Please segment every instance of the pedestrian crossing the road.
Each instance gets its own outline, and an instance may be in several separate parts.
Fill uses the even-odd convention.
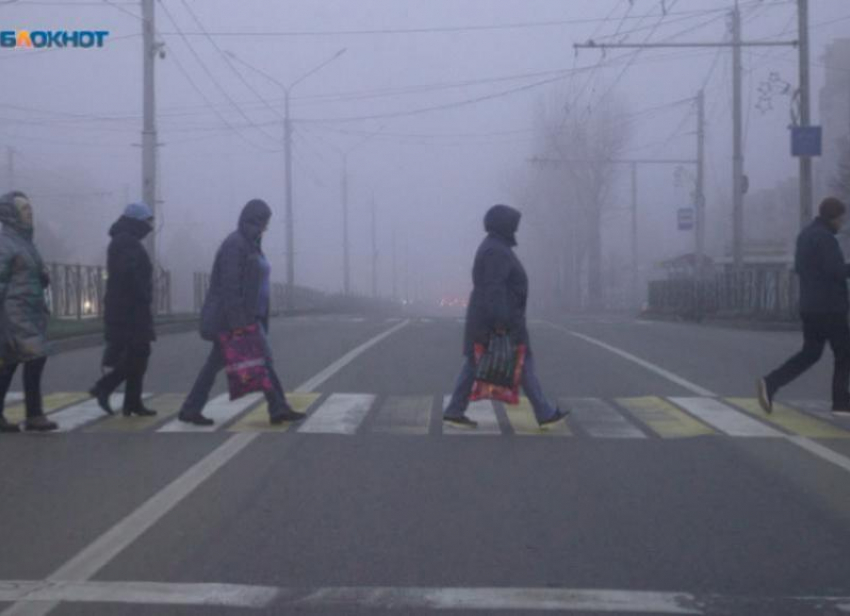
[[[203,413],[215,421],[214,426],[197,426],[180,422],[176,416],[186,395],[180,394],[146,394],[146,404],[159,411],[155,417],[125,417],[119,412],[111,416],[103,413],[92,398],[84,393],[49,393],[44,400],[45,411],[59,424],[59,432],[122,433],[284,432],[308,435],[360,436],[365,434],[440,437],[533,437],[624,440],[677,439],[724,436],[743,438],[779,438],[790,435],[818,439],[850,439],[850,425],[832,417],[825,401],[796,401],[785,404],[777,403],[773,414],[765,415],[753,398],[673,397],[644,396],[609,399],[560,397],[560,406],[572,410],[567,420],[542,429],[538,426],[529,401],[522,397],[519,404],[510,406],[490,401],[473,402],[466,413],[478,423],[478,428],[459,427],[441,422],[442,411],[450,399],[445,395],[382,395],[362,393],[322,393],[294,392],[287,396],[294,409],[306,413],[308,418],[298,424],[270,425],[264,398],[257,393],[232,402],[226,393],[210,400]],[[11,421],[21,421],[25,414],[20,394],[10,394],[5,416]],[[121,409],[121,395],[116,395],[112,401],[113,408]]]

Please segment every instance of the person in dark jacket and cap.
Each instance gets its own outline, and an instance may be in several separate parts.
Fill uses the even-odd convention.
[[[798,234],[795,257],[795,270],[799,277],[800,286],[799,309],[802,322],[804,342],[802,349],[781,366],[757,382],[759,402],[765,412],[772,413],[773,399],[778,390],[793,381],[819,361],[826,343],[830,343],[834,356],[834,368],[832,384],[832,413],[842,416],[850,416],[850,329],[848,323],[848,311],[850,307],[847,284],[850,271],[836,237],[846,219],[846,205],[836,198],[825,198],[820,205],[818,217]]]
[[[493,334],[507,334],[515,344],[523,344],[529,346],[520,383],[532,406],[538,423],[541,427],[562,420],[567,413],[551,405],[545,397],[536,375],[534,359],[529,343],[529,336],[526,321],[526,310],[528,295],[528,276],[513,249],[517,244],[516,238],[521,216],[520,212],[506,205],[495,205],[485,214],[484,225],[487,235],[477,250],[472,270],[473,286],[467,310],[463,352],[466,358],[450,401],[444,412],[444,420],[453,424],[466,427],[476,427],[477,423],[465,415],[475,378],[474,344],[486,345]]]
[[[253,199],[246,204],[241,213],[237,230],[225,239],[216,254],[209,289],[201,314],[201,336],[215,343],[178,415],[181,421],[197,425],[212,425],[214,421],[202,414],[217,375],[226,365],[218,340],[219,334],[237,331],[258,323],[264,336],[268,333],[271,289],[270,265],[262,250],[261,241],[272,214],[271,209],[263,200]],[[272,352],[268,340],[264,337],[266,344],[266,364],[274,390],[265,392],[271,424],[279,424],[285,421],[300,421],[306,416],[289,407],[283,388],[274,368]]]
[[[104,303],[104,318],[106,347],[103,360],[103,368],[112,368],[95,385],[89,393],[97,399],[99,405],[106,413],[113,414],[109,397],[126,380],[123,415],[153,416],[157,412],[144,407],[142,395],[144,378],[151,353],[151,344],[155,339],[153,312],[153,264],[142,242],[153,230],[154,216],[148,204],[139,202],[127,205],[122,216],[111,227],[109,233],[111,239],[107,252],[107,279]]]
[[[26,415],[23,428],[30,431],[55,431],[58,426],[44,415],[42,403],[41,381],[48,354],[47,331],[49,313],[44,292],[49,284],[49,277],[41,257],[33,242],[34,231],[32,206],[24,192],[14,191],[0,197],[0,220],[3,226],[0,238],[0,426],[0,432],[19,432],[21,427],[3,417],[5,399],[18,366],[22,362]]]

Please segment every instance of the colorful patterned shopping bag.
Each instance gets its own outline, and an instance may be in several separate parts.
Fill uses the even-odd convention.
[[[220,346],[225,360],[225,369],[228,381],[230,400],[235,400],[251,393],[262,391],[271,391],[273,387],[268,371],[265,347],[261,332],[258,325],[254,324],[239,330],[219,335]]]
[[[519,390],[527,349],[526,345],[521,344],[517,345],[513,344],[507,336],[492,336],[487,347],[479,343],[474,344],[474,353],[476,365],[476,373],[472,391],[470,401],[486,399],[491,399],[514,405],[519,403]]]

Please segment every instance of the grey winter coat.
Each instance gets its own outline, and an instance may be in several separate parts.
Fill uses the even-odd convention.
[[[49,316],[45,293],[50,280],[44,263],[33,242],[33,230],[31,221],[24,221],[18,208],[15,204],[15,193],[9,193],[0,197],[0,221],[4,225],[0,237],[0,345],[0,358],[3,362],[20,363],[46,356],[49,352],[46,338]]]
[[[262,280],[262,272],[260,264],[262,233],[271,217],[271,211],[267,204],[260,200],[251,200],[244,208],[240,216],[238,230],[228,236],[221,245],[215,258],[209,289],[201,314],[201,336],[207,340],[216,341],[219,334],[232,331],[256,323],[260,320],[258,305]],[[264,310],[265,316],[270,311]]]
[[[528,344],[529,340],[526,321],[526,310],[528,294],[528,277],[513,248],[516,244],[515,236],[521,217],[520,212],[506,205],[497,205],[489,210],[484,219],[485,229],[488,234],[479,247],[473,265],[473,288],[468,305],[464,341],[464,355],[471,356],[474,351],[474,343],[486,344],[493,332],[505,329],[515,343]]]
[[[800,280],[800,314],[848,314],[848,292],[847,281],[850,271],[833,230],[826,221],[818,217],[801,232],[797,239],[795,258],[795,268]]]

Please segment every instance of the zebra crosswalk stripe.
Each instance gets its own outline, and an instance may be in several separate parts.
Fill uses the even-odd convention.
[[[683,438],[718,434],[713,429],[680,410],[675,406],[659,397],[647,396],[648,397],[620,398],[616,400],[617,404],[663,438]]]
[[[728,398],[729,403],[780,427],[791,433],[812,438],[818,438],[839,439],[850,438],[850,432],[839,428],[831,423],[817,419],[806,414],[779,403],[774,404],[773,412],[769,415],[763,413],[756,399]]]
[[[447,422],[443,422],[443,433],[447,435],[501,435],[501,431],[492,401],[488,400],[482,400],[469,403],[466,414],[469,418],[478,423],[477,428],[473,429],[463,428],[457,427]],[[445,396],[443,402],[443,411],[448,406],[451,396]]]
[[[215,421],[213,426],[198,426],[182,422],[178,419],[174,419],[160,428],[158,432],[168,433],[181,432],[214,432],[258,402],[261,398],[261,394],[253,394],[231,402],[228,394],[224,393],[210,401],[203,410],[205,416]]]
[[[302,425],[298,430],[299,433],[355,434],[359,426],[369,412],[376,398],[373,394],[331,394]]]
[[[780,437],[785,436],[781,432],[748,416],[741,411],[735,409],[714,398],[680,397],[673,397],[671,401],[706,423],[712,426],[721,432],[732,436],[743,437]]]
[[[562,399],[561,404],[565,407],[571,409],[571,416],[590,436],[608,438],[646,438],[645,434],[631,423],[604,400],[591,398]]]

